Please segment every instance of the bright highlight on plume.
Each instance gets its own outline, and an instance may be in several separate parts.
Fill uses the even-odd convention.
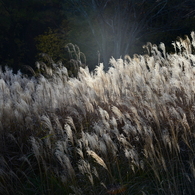
[[[70,78],[65,68],[57,66],[51,77],[47,78],[41,75],[37,78],[27,78],[20,73],[14,74],[8,69],[4,72],[0,70],[0,150],[1,154],[0,161],[0,190],[6,194],[25,194],[29,193],[38,194],[94,194],[120,194],[124,193],[131,194],[195,194],[195,168],[194,164],[195,142],[194,130],[195,126],[195,54],[195,35],[192,31],[191,36],[174,42],[175,53],[171,54],[166,53],[166,46],[162,43],[158,46],[147,43],[145,47],[148,51],[148,55],[136,55],[132,58],[126,55],[124,59],[110,59],[111,66],[106,73],[102,63],[92,73],[86,68],[80,68],[77,78]],[[108,187],[117,184],[117,188]]]

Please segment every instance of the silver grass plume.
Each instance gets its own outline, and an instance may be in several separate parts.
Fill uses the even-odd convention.
[[[95,161],[105,169],[108,171],[108,169],[105,163],[101,157],[97,155],[94,151],[90,150],[89,151],[88,149],[87,154],[92,157]]]

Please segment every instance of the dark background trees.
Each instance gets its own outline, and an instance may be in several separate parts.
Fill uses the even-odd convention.
[[[163,42],[167,45],[167,49],[171,51],[171,42],[175,40],[177,36],[182,36],[189,33],[195,29],[195,0],[183,0],[185,1],[176,0],[79,0],[0,0],[0,51],[0,65],[10,65],[14,70],[22,69],[22,65],[29,65],[33,67],[36,60],[39,60],[38,53],[44,52],[48,54],[56,61],[62,59],[66,60],[66,55],[65,44],[70,42],[79,46],[81,51],[84,52],[87,58],[87,64],[93,68],[101,61],[107,66],[111,56],[117,58],[122,57],[126,54],[143,53],[142,45],[149,41],[153,43],[158,43]]]
[[[40,34],[47,30],[48,27],[53,28],[58,28],[63,18],[60,12],[62,7],[58,0],[49,1],[47,0],[0,0],[0,51],[1,49],[0,58],[0,64],[5,66],[5,64],[10,66],[15,70],[21,68],[21,65],[26,64],[33,66],[35,62],[35,57],[37,53],[36,44],[34,38]]]
[[[140,53],[142,45],[149,41],[156,43],[161,41],[169,43],[175,39],[179,35],[189,32],[194,29],[194,10],[195,6],[194,1],[187,0],[185,1],[172,0],[174,1],[160,0],[66,0],[68,6],[67,13],[72,13],[71,17],[75,17],[85,21],[88,26],[88,30],[91,31],[92,37],[91,39],[95,41],[96,48],[95,49],[99,51],[105,65],[107,66],[110,56],[117,58],[126,54],[132,54],[136,52]]]

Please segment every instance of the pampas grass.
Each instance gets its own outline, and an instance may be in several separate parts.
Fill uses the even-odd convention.
[[[194,164],[195,144],[195,57],[193,53],[195,46],[195,36],[193,31],[190,37],[186,37],[173,43],[176,52],[172,54],[166,53],[166,49],[163,43],[158,46],[149,43],[145,46],[149,55],[136,55],[132,58],[126,55],[124,60],[110,58],[111,67],[106,73],[102,63],[91,73],[87,67],[80,69],[77,78],[68,77],[66,69],[61,65],[54,64],[55,71],[48,73],[50,77],[41,75],[35,77],[27,78],[19,72],[15,74],[8,68],[4,71],[0,70],[0,184],[0,194],[84,194],[99,195],[107,193],[124,194],[157,194],[161,195],[174,194],[195,194],[195,168]]]

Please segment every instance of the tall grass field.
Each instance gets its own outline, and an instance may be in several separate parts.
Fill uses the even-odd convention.
[[[134,57],[125,56],[125,58],[116,60],[111,57],[109,70],[105,72],[102,63],[91,73],[87,68],[80,68],[77,79],[68,76],[66,68],[58,64],[53,64],[54,69],[51,78],[41,75],[29,78],[20,73],[14,74],[7,67],[5,71],[0,70],[0,194],[7,195],[103,195],[112,194],[135,195],[195,195],[195,54],[195,35],[193,31],[190,37],[173,42],[174,53],[168,54],[163,43],[158,46],[148,43],[145,47],[148,51],[148,55],[134,55]]]

